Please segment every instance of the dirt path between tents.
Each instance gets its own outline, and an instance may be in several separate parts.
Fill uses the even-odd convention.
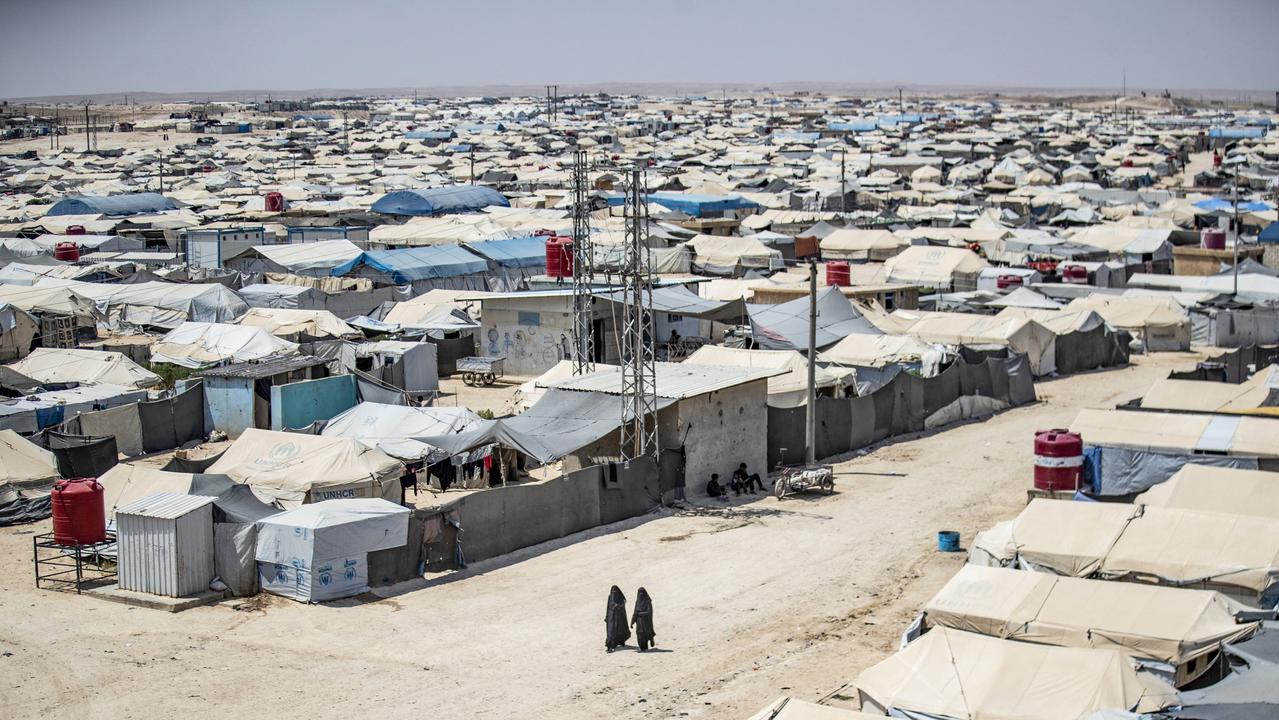
[[[936,531],[958,529],[965,539],[1023,507],[1031,476],[1031,432],[1068,423],[1080,407],[1105,407],[1136,396],[1173,368],[1193,366],[1191,354],[1160,354],[1119,370],[1074,376],[1037,385],[1042,402],[991,418],[881,447],[838,465],[837,495],[658,513],[473,565],[468,570],[384,590],[384,599],[308,606],[268,596],[173,615],[33,588],[30,535],[48,524],[0,529],[0,683],[7,717],[117,718],[192,715],[203,717],[324,717],[336,705],[365,717],[541,717],[572,718],[746,717],[781,693],[814,700],[837,691],[858,672],[893,650],[900,633],[922,604],[963,563],[963,555],[935,552]],[[604,599],[615,582],[633,599],[636,588],[645,585],[654,599],[659,653],[603,652]]]

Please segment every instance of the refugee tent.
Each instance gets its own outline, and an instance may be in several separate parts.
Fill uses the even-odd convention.
[[[456,212],[477,212],[489,206],[509,207],[510,203],[502,194],[489,187],[470,185],[395,191],[385,195],[372,204],[370,210],[376,213],[411,216],[428,216]]]
[[[1141,340],[1146,351],[1173,351],[1190,349],[1191,325],[1187,312],[1171,298],[1124,296],[1092,294],[1087,296],[1075,298],[1066,306],[1065,311],[1094,310],[1111,326],[1128,331]]]
[[[1165,481],[1137,495],[1133,502],[1139,504],[1274,518],[1279,519],[1279,473],[1187,464]]]
[[[0,526],[37,521],[48,517],[51,513],[51,502],[47,491],[59,477],[55,455],[22,437],[12,430],[3,428],[0,432]]]
[[[467,249],[491,261],[500,267],[513,268],[538,269],[546,270],[546,236],[530,236],[505,239],[499,239],[479,241],[469,241],[464,244]]]
[[[410,509],[379,498],[329,500],[299,507],[266,518],[259,522],[255,558],[259,564],[259,580],[264,590],[303,602],[317,602],[360,594],[369,590],[368,554],[375,551],[401,547],[407,544]]]
[[[97,215],[120,216],[162,212],[178,209],[172,201],[157,193],[140,192],[108,196],[80,195],[66,197],[53,204],[45,214],[49,216],[72,215]]]
[[[909,241],[903,240],[887,230],[842,228],[836,229],[822,237],[819,242],[822,258],[826,260],[882,261],[892,257],[910,245]]]
[[[356,368],[412,396],[417,396],[434,393],[439,390],[438,347],[433,343],[384,340],[359,344],[354,349]],[[369,364],[361,363],[362,359],[367,359]]]
[[[385,323],[397,325],[404,329],[423,331],[428,335],[435,338],[442,338],[447,332],[460,332],[479,329],[480,324],[469,316],[466,311],[455,303],[447,302],[436,304],[430,304],[415,302],[398,302],[393,305],[383,318]]]
[[[363,256],[363,251],[348,239],[339,239],[305,243],[260,245],[254,246],[250,252],[226,261],[225,266],[243,272],[272,272],[317,277],[345,275],[358,265]]]
[[[35,318],[28,312],[12,304],[0,302],[0,360],[8,360],[25,357],[31,349],[32,341],[38,330],[38,324]]]
[[[1017,518],[980,534],[974,539],[969,561],[979,565],[1009,565],[1074,577],[1096,577],[1152,584],[1216,590],[1249,606],[1270,607],[1279,602],[1279,519],[1153,506],[1040,499],[1032,500]]]
[[[251,308],[274,308],[316,310],[324,310],[326,305],[326,293],[319,289],[298,285],[264,283],[245,286],[237,292]]]
[[[781,251],[769,247],[757,239],[731,236],[719,236],[699,234],[685,244],[694,252],[693,267],[695,271],[713,275],[734,275],[747,268],[776,269],[783,267],[783,257]]]
[[[363,402],[332,418],[325,424],[321,436],[353,438],[369,447],[378,449],[390,456],[408,462],[424,461],[428,464],[434,464],[449,457],[449,453],[416,439],[462,433],[482,428],[483,420],[466,407],[424,407],[391,405],[369,402]]]
[[[891,317],[901,323],[902,332],[926,343],[946,345],[958,348],[962,346],[976,347],[987,346],[1006,347],[1027,356],[1033,374],[1038,377],[1056,373],[1056,333],[1030,319],[957,313],[895,310]]]
[[[1256,372],[1251,378],[1240,384],[1194,380],[1164,379],[1155,381],[1149,391],[1141,398],[1140,407],[1145,410],[1176,410],[1231,414],[1273,414],[1279,417],[1279,365],[1271,365]]]
[[[443,217],[415,217],[400,225],[388,224],[375,226],[370,232],[370,242],[395,247],[409,247],[433,245],[455,245],[463,242],[510,238],[512,233],[486,215],[455,215]]]
[[[786,372],[768,378],[768,406],[787,408],[804,406],[807,402],[807,361],[801,353],[791,350],[757,350],[711,345],[707,345],[700,348],[684,359],[683,365],[709,365],[777,369]],[[819,367],[814,369],[815,386],[819,394],[838,396],[849,374]]]
[[[995,300],[984,303],[985,307],[1000,308],[1022,308],[1052,310],[1059,310],[1063,304],[1029,288],[1019,286],[1010,293]]]
[[[363,337],[363,333],[340,319],[332,313],[325,310],[268,308],[252,308],[244,315],[235,321],[237,325],[260,328],[275,336],[295,339],[336,338],[358,339]]]
[[[651,308],[654,312],[672,314],[707,320],[715,320],[727,323],[737,323],[745,316],[745,304],[739,300],[718,301],[701,297],[682,285],[656,287],[651,290]],[[624,290],[608,293],[595,293],[597,298],[621,305],[627,304],[627,298]]]
[[[46,279],[39,282],[32,290],[56,287],[87,300],[97,307],[98,311],[106,314],[112,325],[124,324],[137,326],[148,325],[172,328],[187,320],[207,323],[230,322],[248,310],[248,305],[226,286],[218,283],[194,283],[186,284],[152,281],[129,284],[104,284]]]
[[[1172,245],[1169,239],[1173,231],[1168,229],[1151,229],[1128,227],[1118,224],[1098,224],[1089,226],[1073,234],[1069,239],[1073,242],[1103,249],[1114,256],[1122,256],[1128,264],[1136,264],[1144,262],[1172,261]]]
[[[1173,688],[1152,675],[1137,672],[1133,661],[1117,650],[1057,647],[1009,641],[942,627],[929,632],[888,658],[862,672],[852,683],[857,688],[862,709],[903,717],[955,720],[1078,720],[1104,708],[1148,713],[1178,704],[1178,697]]]
[[[87,235],[43,234],[30,241],[43,248],[47,254],[52,255],[58,245],[67,242],[73,242],[80,248],[82,253],[86,254],[94,252],[119,252],[142,251],[146,249],[145,241],[138,237],[126,237],[118,235]]]
[[[9,366],[13,370],[46,385],[63,384],[106,384],[135,389],[151,388],[162,385],[163,381],[159,376],[147,370],[119,352],[66,348],[36,348],[31,354],[22,360]]]
[[[173,364],[192,369],[202,369],[228,362],[247,362],[275,356],[292,355],[298,353],[298,345],[276,337],[261,328],[221,323],[184,322],[164,336],[151,347],[152,362]]]
[[[888,282],[916,285],[925,288],[960,291],[976,289],[979,275],[988,264],[972,251],[962,248],[931,246],[910,246],[884,262]]]
[[[364,269],[359,272],[363,276],[368,276],[385,284],[404,285],[419,281],[482,274],[488,272],[488,261],[460,246],[454,245],[437,245],[390,250],[370,251],[363,254]]]
[[[764,349],[789,349],[806,351],[808,346],[808,326],[811,303],[809,297],[802,297],[776,305],[747,304],[747,308],[751,323],[753,340]],[[821,349],[832,345],[853,333],[876,335],[882,333],[853,306],[837,287],[831,287],[819,292],[816,298],[816,348]]]
[[[1086,449],[1099,448],[1100,459],[1093,462],[1093,490],[1100,495],[1125,495],[1140,492],[1167,479],[1185,464],[1191,463],[1250,469],[1279,470],[1279,418],[1181,413],[1147,413],[1120,410],[1082,409],[1069,428],[1082,436]]]
[[[326,437],[249,428],[206,470],[211,474],[224,474],[236,482],[249,486],[257,497],[278,507],[291,508],[309,502],[338,498],[376,498],[399,499],[398,480],[404,469],[402,464],[379,450],[370,448],[351,438]]]
[[[1247,608],[1216,592],[1076,578],[971,564],[963,566],[925,606],[918,622],[922,630],[938,626],[1005,639],[1065,647],[1112,649],[1146,662],[1146,669],[1156,669],[1164,679],[1180,687],[1195,679],[1210,667],[1221,645],[1245,638],[1256,632],[1260,623],[1237,623],[1235,615]]]

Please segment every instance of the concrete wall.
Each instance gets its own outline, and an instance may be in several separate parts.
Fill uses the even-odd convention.
[[[705,496],[705,484],[713,473],[719,473],[721,482],[727,482],[739,464],[745,461],[750,472],[767,476],[768,439],[767,380],[760,380],[682,400],[678,404],[679,435],[684,438],[685,458],[685,491],[688,497]]]
[[[253,392],[254,380],[245,378],[207,377],[203,379],[207,412],[207,420],[211,421],[212,429],[226,433],[231,438],[236,438],[246,430],[255,426]]]
[[[339,375],[331,377],[273,386],[271,392],[270,426],[272,430],[305,427],[318,420],[327,420],[352,407],[358,403],[355,375]]]
[[[571,296],[536,298],[499,298],[483,301],[482,320],[478,351],[480,355],[505,358],[504,371],[509,376],[534,377],[548,370],[561,360],[570,358],[573,321],[571,310]]]

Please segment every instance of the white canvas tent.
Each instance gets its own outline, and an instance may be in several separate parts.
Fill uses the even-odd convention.
[[[168,333],[152,346],[152,361],[168,363],[194,369],[210,367],[226,362],[246,362],[274,356],[292,355],[298,353],[298,345],[276,337],[261,328],[219,323],[185,322]]]
[[[1279,520],[1279,473],[1191,464],[1186,464],[1166,481],[1154,486],[1137,496],[1132,502],[1139,504],[1274,518]]]
[[[936,289],[973,290],[976,286],[978,276],[987,263],[972,251],[962,248],[931,246],[910,246],[884,262],[888,282],[907,284]]]
[[[321,434],[326,437],[342,437],[356,439],[366,446],[380,450],[390,456],[406,461],[426,460],[428,464],[438,462],[447,457],[448,453],[416,439],[463,433],[481,428],[484,420],[466,407],[426,407],[391,405],[369,402],[363,402],[328,421]]]
[[[822,257],[827,260],[884,261],[899,253],[911,244],[887,230],[840,228],[821,238],[819,242]]]
[[[721,346],[707,345],[700,348],[684,360],[682,364],[730,366],[786,370],[784,374],[776,375],[768,379],[768,405],[780,408],[790,408],[804,406],[807,400],[807,360],[796,350],[767,350],[732,348]],[[844,385],[851,373],[818,367],[814,370],[816,387],[820,390],[836,391]]]
[[[729,275],[741,268],[752,268],[777,269],[783,266],[783,257],[781,252],[765,245],[757,239],[731,236],[718,236],[699,234],[686,243],[695,252],[694,264],[710,274]]]
[[[107,384],[136,389],[155,387],[163,384],[163,380],[157,375],[147,370],[119,352],[63,348],[36,348],[28,357],[9,366],[13,370],[44,384],[63,384],[70,383],[93,384]]]

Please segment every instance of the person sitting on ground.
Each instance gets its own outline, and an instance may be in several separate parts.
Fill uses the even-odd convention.
[[[734,472],[731,484],[732,489],[739,495],[745,492],[754,493],[757,487],[759,491],[763,491],[763,485],[758,474],[749,474],[746,463],[741,463],[738,468]]]
[[[726,489],[718,482],[719,474],[712,474],[711,478],[706,487],[707,495],[715,498],[726,499],[727,493]]]

